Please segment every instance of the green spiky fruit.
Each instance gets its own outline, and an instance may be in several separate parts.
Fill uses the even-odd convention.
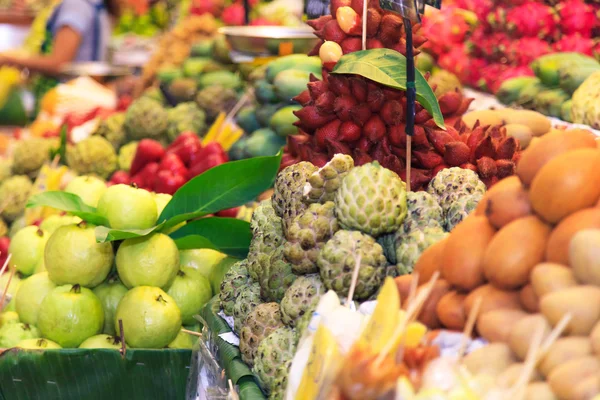
[[[251,277],[257,282],[261,280],[262,272],[274,251],[282,245],[285,239],[283,234],[282,219],[276,215],[270,199],[260,203],[260,204],[254,212],[251,221],[251,228],[253,233],[253,237],[250,244],[248,258],[248,271]]]
[[[190,78],[179,78],[172,81],[168,87],[168,91],[174,98],[177,103],[180,103],[193,101],[195,95],[197,91],[197,83],[196,79]]]
[[[437,201],[444,211],[444,215],[446,215],[452,203],[462,197],[478,193],[484,194],[487,188],[474,171],[457,167],[442,169],[431,181],[428,186],[427,192],[431,194]]]
[[[260,285],[255,282],[249,282],[238,289],[237,294],[233,308],[234,324],[234,331],[239,335],[243,326],[244,322],[249,314],[262,302],[260,295]]]
[[[310,274],[312,275],[301,276],[293,282],[291,286],[286,291],[280,305],[281,309],[282,317],[283,322],[291,326],[296,326],[297,321],[309,310],[316,306],[320,298],[326,291],[325,287],[318,274]]]
[[[125,119],[124,128],[129,137],[134,140],[139,140],[145,138],[158,138],[166,132],[168,124],[167,112],[160,103],[148,97],[143,97],[134,101],[127,110]]]
[[[445,230],[450,231],[470,214],[476,208],[480,201],[483,197],[483,193],[478,192],[473,194],[462,197],[453,202],[449,207],[446,213]]]
[[[301,162],[283,169],[277,176],[274,186],[274,193],[272,199],[273,207],[277,215],[283,219],[284,229],[291,223],[294,218],[304,212],[307,207],[303,200],[304,187],[309,177],[319,169],[309,162]]]
[[[227,112],[237,103],[238,95],[236,91],[230,88],[225,88],[219,85],[212,85],[200,90],[197,94],[195,99],[198,106],[206,113],[207,121],[212,121],[217,117],[220,112]]]
[[[340,154],[336,154],[328,163],[310,176],[304,190],[305,200],[310,203],[324,203],[328,201],[333,201],[337,190],[341,185],[342,181],[350,170],[354,168],[354,162],[353,158],[347,155]]]
[[[247,259],[234,264],[225,275],[220,287],[219,299],[224,312],[227,315],[232,316],[234,307],[238,294],[239,289],[246,285],[250,278],[247,267],[248,264]]]
[[[125,143],[127,139],[124,127],[125,119],[125,112],[118,112],[107,117],[100,122],[94,134],[104,138],[117,150]]]
[[[302,338],[309,327],[313,317],[313,315],[317,308],[319,302],[310,307],[296,322],[295,328],[296,330],[296,342],[299,343]]]
[[[68,146],[67,151],[66,160],[69,167],[73,169],[78,175],[96,175],[106,180],[117,168],[117,156],[114,148],[107,140],[99,136],[92,136],[79,142],[74,146]]]
[[[272,390],[278,367],[287,361],[292,359],[296,349],[295,330],[288,327],[282,327],[277,329],[270,334],[259,344],[254,362],[253,372],[259,378],[259,382],[262,388],[269,394]]]
[[[284,245],[284,254],[286,258],[292,265],[294,272],[300,274],[312,273],[317,272],[317,258],[319,253],[324,245],[333,235],[339,228],[338,222],[335,213],[335,204],[330,201],[323,204],[311,204],[305,212],[297,216],[288,227],[287,236],[288,241]]]
[[[269,396],[269,400],[284,400],[288,383],[288,377],[292,362],[292,359],[289,359],[282,364],[277,367],[273,376],[271,388],[271,392]]]
[[[418,260],[420,256],[427,248],[445,238],[449,234],[440,227],[428,227],[421,230],[417,229],[407,234],[400,235],[396,243],[397,271],[397,275],[404,275],[412,272],[415,264]]]
[[[206,116],[204,111],[198,107],[197,103],[191,102],[185,102],[187,103],[182,103],[173,108],[168,110],[168,122],[167,135],[170,141],[174,141],[182,132],[193,132],[199,135],[204,135],[206,126],[205,121]]]
[[[49,161],[50,153],[50,140],[39,138],[31,138],[28,139],[17,141],[13,152],[13,172],[18,175],[27,175],[32,177],[36,176],[38,172],[45,162]]]
[[[261,288],[261,297],[266,300],[279,302],[283,297],[285,292],[291,285],[297,277],[293,272],[291,264],[285,259],[283,251],[283,246],[279,246],[271,255],[268,261],[263,265],[263,269],[260,281],[259,281]]]
[[[407,205],[405,184],[396,173],[381,166],[375,162],[355,168],[348,172],[335,196],[336,214],[343,229],[358,230],[375,237],[398,230],[402,225],[407,213]]]
[[[259,304],[253,311],[249,313],[240,332],[240,350],[244,362],[250,366],[254,366],[254,360],[257,353],[258,347],[262,341],[264,339],[277,329],[283,327],[284,325],[281,319],[280,305],[274,302]]]
[[[340,230],[328,241],[319,255],[318,262],[321,277],[327,289],[333,290],[339,295],[344,297],[348,295],[351,284],[353,272],[358,262],[360,262],[360,268],[353,298],[359,300],[368,298],[380,287],[384,279],[387,262],[382,248],[373,238],[358,231],[352,231]]]
[[[29,197],[31,193],[33,186],[30,179],[24,175],[18,175],[9,178],[2,182],[0,186],[0,202],[3,206],[1,213],[2,218],[9,222],[13,222],[22,215]]]
[[[139,142],[137,141],[133,141],[121,147],[118,154],[118,161],[119,169],[126,171],[124,172],[129,172],[132,163],[136,153]]]
[[[439,227],[444,225],[444,221],[443,210],[434,197],[430,193],[423,191],[415,192],[411,192],[407,193],[407,199],[408,213],[403,223],[401,231],[404,233],[409,233],[416,229],[423,229],[427,227]]]

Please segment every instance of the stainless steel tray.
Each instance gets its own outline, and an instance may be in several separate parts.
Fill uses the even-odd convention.
[[[279,55],[280,49],[280,45],[286,43],[291,43],[292,47],[292,53],[307,53],[315,46],[319,39],[315,36],[312,28],[307,25],[299,27],[259,26],[233,26],[223,27],[219,29],[219,33],[224,35],[232,51],[255,55]]]

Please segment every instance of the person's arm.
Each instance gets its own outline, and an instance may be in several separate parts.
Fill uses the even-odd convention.
[[[80,45],[82,41],[81,35],[75,30],[68,26],[63,26],[58,31],[53,42],[51,54],[29,57],[0,56],[0,65],[6,64],[15,66],[19,68],[26,68],[32,71],[48,75],[58,75],[63,66],[75,59]]]

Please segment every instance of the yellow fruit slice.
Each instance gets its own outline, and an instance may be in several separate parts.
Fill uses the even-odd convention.
[[[398,380],[396,386],[396,398],[399,398],[403,400],[416,400],[415,396],[415,392],[414,388],[412,384],[406,376],[401,376]]]
[[[393,279],[388,277],[385,281],[381,291],[377,298],[377,304],[373,313],[369,321],[362,334],[360,339],[369,344],[373,353],[375,354],[381,351],[392,338],[400,320],[398,309],[400,305],[400,296],[396,285]]]
[[[229,137],[225,140],[221,142],[224,151],[229,151],[233,145],[234,144],[243,136],[244,132],[243,130],[238,128],[238,129],[234,130],[230,133]]]
[[[205,136],[202,143],[203,145],[207,145],[208,143],[213,142],[220,132],[221,131],[221,127],[223,124],[225,120],[226,114],[222,112],[218,114],[218,116],[206,135]]]

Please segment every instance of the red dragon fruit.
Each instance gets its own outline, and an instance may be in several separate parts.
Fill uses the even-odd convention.
[[[497,82],[498,78],[503,72],[509,68],[507,65],[498,63],[493,63],[484,67],[481,71],[481,77],[477,84],[481,89],[489,91],[493,93],[495,87],[500,84]]]
[[[598,25],[598,18],[594,9],[591,5],[587,4],[582,0],[566,0],[557,5],[556,8],[560,17],[560,26],[561,32],[565,35],[569,35],[578,33],[586,37],[591,37],[593,29]]]
[[[542,39],[535,37],[527,37],[514,40],[511,43],[505,54],[507,61],[512,65],[522,66],[523,65],[529,65],[534,60],[541,56],[553,52],[550,44]]]
[[[422,33],[429,39],[424,46],[425,49],[429,49],[433,54],[442,54],[448,51],[455,45],[463,42],[470,28],[464,16],[459,13],[455,12],[456,8],[448,7],[441,12],[437,12],[430,16],[423,18]]]
[[[515,7],[507,12],[506,21],[506,26],[508,31],[515,36],[520,37],[528,37],[553,38],[557,36],[558,30],[558,16],[552,7],[546,5],[540,2],[530,2],[523,5]]]
[[[494,7],[494,0],[457,0],[453,3],[458,7],[462,9],[468,10],[476,14],[479,21],[485,21],[486,17],[491,11]]]
[[[592,56],[594,55],[594,48],[595,44],[594,40],[589,38],[585,37],[578,33],[566,36],[554,44],[554,49],[559,52],[576,52]]]
[[[456,75],[459,79],[462,82],[473,86],[481,78],[480,71],[487,63],[484,59],[470,57],[468,54],[466,45],[462,44],[454,46],[448,53],[439,56],[438,63],[441,68],[449,71]]]

